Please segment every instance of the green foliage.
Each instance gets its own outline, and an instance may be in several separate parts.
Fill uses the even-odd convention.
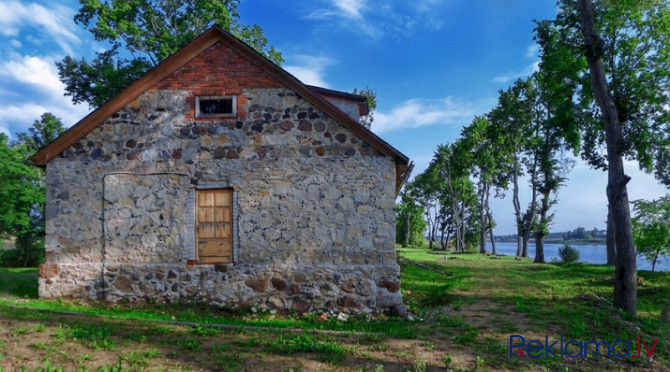
[[[670,184],[670,135],[670,98],[666,93],[670,85],[670,6],[666,1],[645,0],[632,2],[595,2],[594,7],[596,33],[600,35],[600,52],[603,58],[606,77],[617,112],[623,139],[619,151],[624,156],[637,159],[642,169],[655,172],[657,178],[667,185]],[[607,161],[604,149],[605,134],[600,111],[596,105],[584,51],[579,15],[574,0],[561,0],[556,20],[539,22],[534,36],[542,48],[541,70],[550,80],[551,96],[558,116],[555,124],[568,123],[569,130],[564,131],[570,134],[572,143],[578,142],[581,133],[582,157],[595,167],[606,169]]]
[[[15,238],[17,250],[13,251],[3,251],[0,260],[0,264],[7,266],[25,266],[37,264],[41,256],[36,252],[42,243],[44,232],[42,218],[45,199],[44,192],[45,188],[43,171],[26,163],[27,157],[31,154],[27,145],[19,144],[12,146],[8,145],[6,136],[0,133],[0,197],[0,239]]]
[[[635,215],[632,220],[634,232],[634,239],[638,254],[642,254],[647,260],[652,262],[652,271],[654,271],[658,258],[662,257],[666,257],[670,255],[670,195],[651,201],[637,200],[633,202]]]
[[[34,152],[59,135],[64,130],[59,119],[48,113],[44,113],[39,121],[35,121],[29,130],[29,134],[22,133],[17,135],[18,139],[9,144],[6,135],[0,134],[0,192],[0,239],[15,238],[16,251],[4,251],[0,253],[0,265],[7,266],[34,266],[43,260],[45,185],[44,173],[42,169],[30,165],[28,159]]]
[[[421,208],[427,223],[429,242],[429,248],[433,249],[434,242],[438,237],[442,237],[440,244],[442,249],[446,250],[448,242],[446,236],[454,236],[456,250],[462,252],[473,243],[473,237],[479,228],[479,212],[477,206],[477,197],[474,190],[474,186],[469,177],[467,166],[461,159],[469,151],[459,142],[450,145],[439,145],[427,169],[416,177],[409,191]]]
[[[367,98],[368,114],[361,118],[361,124],[370,130],[372,124],[374,120],[374,111],[377,107],[377,93],[368,87],[364,89],[359,90],[355,88],[353,91],[353,94],[357,94],[363,96]]]
[[[425,244],[425,239],[424,235],[426,230],[426,223],[423,216],[424,209],[417,203],[416,199],[411,190],[415,187],[414,183],[408,183],[404,188],[400,196],[401,201],[396,206],[396,242],[405,246],[413,246],[420,247]]]
[[[96,54],[95,58],[90,63],[83,59],[79,60],[69,56],[57,63],[61,80],[66,86],[66,95],[71,96],[74,103],[86,102],[93,107],[97,107],[121,91],[140,76],[185,45],[215,23],[228,31],[277,64],[283,61],[280,53],[270,46],[260,27],[256,25],[240,25],[237,7],[239,0],[190,0],[186,1],[168,0],[80,0],[81,8],[74,18],[76,22],[92,33],[96,40],[110,44],[110,49]]]
[[[580,254],[578,250],[574,248],[569,245],[565,245],[559,249],[558,254],[562,263],[567,264],[571,264],[576,263],[579,259]]]

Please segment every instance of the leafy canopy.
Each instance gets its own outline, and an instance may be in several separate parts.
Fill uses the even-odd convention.
[[[9,142],[7,136],[0,133],[0,191],[0,239],[16,238],[17,254],[14,261],[9,261],[1,254],[0,264],[21,265],[25,266],[37,264],[43,252],[45,192],[45,179],[43,170],[30,164],[27,159],[37,150],[55,138],[64,131],[61,121],[50,113],[44,113],[39,121],[35,121],[29,130],[29,134],[21,133],[17,135],[17,140]]]
[[[73,20],[92,33],[96,41],[109,44],[109,50],[96,53],[96,57],[90,62],[83,59],[79,60],[69,56],[57,63],[61,80],[66,84],[66,95],[71,96],[74,103],[86,102],[93,107],[99,106],[122,90],[157,64],[186,45],[190,41],[216,23],[277,64],[283,62],[282,55],[271,46],[258,25],[243,25],[239,23],[238,0],[80,0],[81,8]]]
[[[634,230],[634,237],[635,243],[638,253],[643,255],[647,260],[652,262],[652,270],[654,269],[656,262],[659,257],[667,257],[670,253],[670,195],[651,201],[639,200],[633,201],[635,215],[632,221]]]
[[[595,29],[600,36],[598,50],[603,55],[604,67],[612,99],[616,107],[623,137],[619,150],[620,154],[629,159],[636,159],[643,170],[654,173],[657,178],[666,185],[670,185],[670,83],[670,5],[667,1],[655,0],[621,1],[606,0],[594,3]],[[560,0],[557,20],[539,22],[535,32],[535,38],[542,48],[541,70],[548,78],[547,86],[557,125],[562,125],[570,138],[566,138],[569,143],[576,143],[574,127],[578,125],[581,130],[582,157],[595,167],[604,169],[608,167],[604,150],[605,134],[600,110],[596,104],[587,66],[583,38],[579,30],[580,19],[575,0]]]

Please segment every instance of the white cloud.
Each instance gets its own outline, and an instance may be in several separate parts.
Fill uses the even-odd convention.
[[[292,74],[305,84],[328,88],[329,84],[325,81],[324,76],[326,67],[335,63],[333,59],[326,57],[317,57],[306,55],[298,55],[291,58],[296,62],[284,66],[282,67]]]
[[[507,83],[517,79],[518,78],[524,78],[529,76],[535,72],[539,71],[539,60],[529,65],[521,71],[515,72],[508,72],[502,75],[497,76],[492,79],[493,82],[500,83]]]
[[[386,33],[399,34],[407,34],[415,28],[439,29],[444,23],[444,11],[443,7],[449,5],[438,0],[418,0],[406,2],[384,2],[376,3],[372,6],[368,6],[367,0],[322,0],[314,2],[315,6],[309,12],[305,18],[336,22],[346,29],[359,31],[369,40],[377,40]]]
[[[340,17],[349,19],[360,20],[362,17],[361,11],[365,6],[365,0],[326,0],[318,3],[318,7],[310,12],[307,18],[315,19],[336,18]]]
[[[52,4],[48,8],[36,3],[24,3],[14,0],[0,2],[0,35],[12,37],[20,36],[26,29],[37,30],[42,34],[49,35],[58,46],[66,53],[73,54],[72,44],[79,44],[80,40],[74,31],[76,26],[72,20],[75,11],[62,5]]]
[[[51,58],[28,56],[24,56],[12,55],[13,59],[0,62],[0,76],[11,78],[18,82],[29,84],[37,86],[50,93],[61,95],[64,89],[64,85],[59,79],[57,71],[54,62]]]
[[[68,126],[75,123],[87,114],[89,110],[85,105],[73,105],[69,97],[64,96],[64,84],[59,80],[57,70],[53,63],[56,57],[23,56],[16,54],[11,54],[7,60],[0,61],[0,78],[8,88],[0,90],[0,127],[4,132],[8,132],[12,135],[18,132],[25,132],[35,120],[38,120],[43,113],[50,112],[62,119],[63,125]]]
[[[487,111],[495,102],[486,100],[479,102],[471,102],[453,97],[447,97],[443,99],[410,99],[393,108],[390,112],[376,111],[375,118],[372,130],[377,133],[381,133],[397,129],[414,128],[430,125],[465,125],[472,121],[475,115],[480,114]]]
[[[361,10],[365,5],[365,0],[334,0],[335,6],[343,12],[345,16],[355,19],[361,19]]]

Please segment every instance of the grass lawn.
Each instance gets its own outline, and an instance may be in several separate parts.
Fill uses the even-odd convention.
[[[397,371],[451,370],[456,371],[535,370],[669,370],[668,326],[659,321],[661,309],[670,299],[670,273],[639,272],[644,281],[638,288],[638,317],[633,319],[611,307],[613,268],[591,265],[562,266],[471,254],[432,253],[417,249],[399,249],[403,296],[415,320],[408,320],[379,316],[372,320],[364,316],[352,316],[348,323],[320,319],[317,315],[253,313],[217,309],[199,304],[110,304],[63,300],[45,301],[36,299],[36,269],[0,269],[0,371],[113,371],[166,370]],[[629,341],[631,354],[626,357],[607,356],[607,347],[602,343],[596,358],[594,346],[586,346],[587,357],[531,358],[525,348],[515,348],[510,358],[510,335],[522,336],[524,340],[559,341],[551,350],[560,356],[560,339],[582,341]],[[640,357],[636,359],[638,334],[649,350],[658,338],[652,359],[642,346]],[[564,349],[574,356],[583,350],[576,342]],[[627,354],[628,344],[618,343],[614,350],[619,355]],[[211,324],[237,325],[248,328],[230,329],[211,328]],[[192,327],[170,323],[174,321],[193,322]],[[315,333],[316,330],[338,331],[334,333]]]

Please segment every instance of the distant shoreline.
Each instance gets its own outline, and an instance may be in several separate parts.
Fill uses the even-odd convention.
[[[579,245],[606,245],[605,239],[589,239],[573,240],[551,239],[545,239],[544,242],[546,244],[556,244]],[[502,239],[496,237],[495,240],[496,243],[515,243],[517,239],[508,239],[510,238]],[[530,243],[534,244],[535,240],[531,238]]]

